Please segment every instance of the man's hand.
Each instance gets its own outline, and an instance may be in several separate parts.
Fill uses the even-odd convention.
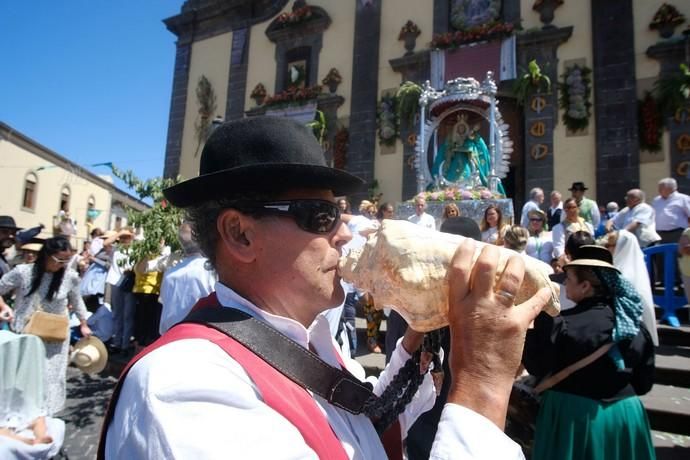
[[[482,251],[472,270],[472,259],[475,249],[475,242],[468,238],[457,250],[451,262],[450,270],[449,317],[451,336],[450,364],[452,383],[448,401],[465,406],[493,421],[500,429],[504,428],[509,397],[515,375],[521,361],[526,330],[550,298],[549,288],[544,288],[529,300],[517,307],[512,304],[524,277],[524,263],[521,257],[515,255],[509,259],[500,280],[496,281],[497,266],[500,254],[498,247],[487,245]]]

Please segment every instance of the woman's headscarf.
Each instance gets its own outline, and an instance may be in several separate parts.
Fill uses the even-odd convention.
[[[644,255],[635,236],[631,233],[625,230],[618,231],[618,237],[613,257],[613,263],[621,272],[622,276],[630,282],[637,291],[643,303],[642,320],[649,331],[655,346],[658,346],[658,336],[656,324],[656,320],[650,280],[644,259]]]
[[[632,339],[637,335],[639,331],[642,312],[644,307],[639,295],[636,290],[628,280],[616,271],[606,268],[602,268],[592,267],[592,269],[603,285],[607,286],[612,298],[615,315],[615,324],[612,334],[612,338],[615,343],[628,339]],[[625,363],[618,347],[614,345],[607,354],[612,358],[618,369],[625,369]]]

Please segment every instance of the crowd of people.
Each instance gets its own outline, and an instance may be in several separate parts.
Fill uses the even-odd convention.
[[[248,455],[259,458],[401,458],[426,458],[522,458],[524,447],[503,433],[514,383],[531,381],[541,400],[531,452],[534,458],[654,459],[648,419],[638,397],[651,389],[657,336],[653,302],[642,249],[665,241],[679,242],[683,279],[690,277],[690,197],[679,192],[672,178],[659,181],[659,194],[649,206],[641,189],[628,190],[622,211],[610,204],[600,210],[582,182],[573,182],[568,199],[552,190],[547,210],[544,191],[536,187],[515,222],[496,205],[487,205],[480,223],[468,218],[456,204],[447,204],[438,223],[421,196],[414,198],[414,215],[397,217],[394,205],[364,200],[353,213],[346,196],[360,190],[363,182],[352,174],[326,166],[320,146],[308,129],[286,119],[258,117],[225,123],[214,131],[202,151],[200,175],[165,190],[167,201],[186,210],[187,219],[179,230],[183,253],[171,254],[162,241],[159,255],[146,260],[130,260],[134,229],[106,232],[94,230],[89,246],[77,254],[64,236],[45,239],[33,258],[12,266],[10,254],[0,256],[0,314],[16,332],[22,332],[29,316],[38,309],[66,315],[69,308],[76,316],[78,336],[102,335],[112,354],[131,356],[132,347],[146,347],[126,368],[116,388],[104,422],[98,458],[217,458]],[[377,304],[375,298],[342,281],[336,271],[341,254],[362,246],[386,219],[397,218],[431,229],[465,236],[449,267],[449,327],[423,334],[410,329],[400,315]],[[544,289],[521,305],[513,305],[529,257],[542,261],[556,283],[561,283],[562,314],[554,318],[540,312],[550,294]],[[46,416],[62,408],[70,342],[46,342],[45,354],[49,377]],[[354,321],[358,304],[367,320],[367,349],[386,353],[386,367],[379,376],[369,376],[354,358],[358,345]],[[0,245],[9,250],[20,231],[9,216],[0,216]],[[88,320],[104,310],[112,310],[111,330]],[[499,245],[515,251],[497,278]],[[387,314],[386,342],[380,340],[379,326]],[[476,240],[486,243],[474,261]]]
[[[0,414],[0,434],[32,444],[38,439],[53,441],[50,436],[16,436],[28,426],[42,427],[64,407],[66,391],[66,369],[71,360],[83,371],[98,372],[103,369],[107,356],[121,355],[123,360],[129,359],[135,351],[153,342],[170,327],[184,318],[196,301],[215,290],[216,275],[205,266],[206,259],[193,241],[189,224],[182,223],[178,237],[183,249],[178,253],[172,253],[162,245],[160,256],[135,262],[130,256],[130,247],[135,236],[132,228],[106,232],[94,228],[80,253],[73,249],[69,236],[61,235],[43,239],[37,237],[42,227],[24,230],[18,227],[11,216],[0,216],[0,323],[4,331],[3,344],[26,333],[38,336],[43,343],[45,359],[41,364],[45,397],[38,412],[26,419],[13,410],[23,405],[5,405]],[[31,326],[39,320],[38,314],[50,314],[48,320],[64,333],[53,336]],[[84,344],[94,345],[98,344],[95,351],[100,354],[89,358],[89,362],[81,361]],[[13,394],[2,393],[2,398],[18,398],[16,390]],[[9,369],[2,369],[4,376]]]

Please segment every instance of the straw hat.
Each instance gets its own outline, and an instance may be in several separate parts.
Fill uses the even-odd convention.
[[[107,349],[101,340],[94,336],[80,339],[74,346],[74,350],[71,356],[71,360],[82,372],[89,373],[96,373],[100,372],[104,369],[108,359]]]
[[[109,230],[105,232],[97,237],[97,238],[106,239],[110,238],[118,234],[118,232],[113,230]]]
[[[26,251],[38,252],[42,249],[42,244],[40,243],[29,243],[22,245],[20,249]]]
[[[587,268],[605,268],[614,270],[620,273],[620,270],[613,265],[613,257],[610,251],[600,246],[592,245],[583,245],[578,249],[577,256],[578,258],[564,265],[563,268],[575,267],[579,266]]]

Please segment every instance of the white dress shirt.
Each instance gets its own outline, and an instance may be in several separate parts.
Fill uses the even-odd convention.
[[[635,221],[639,224],[633,232],[638,241],[640,247],[644,248],[655,242],[659,241],[662,238],[656,233],[655,216],[655,211],[651,206],[645,203],[639,203],[631,209],[628,207],[623,208],[612,220],[613,224],[617,230],[622,230]]]
[[[432,230],[436,230],[436,225],[434,217],[427,213],[423,213],[422,215],[415,214],[409,217],[408,221],[413,223],[427,228]]]
[[[688,228],[688,220],[690,217],[690,196],[676,191],[670,194],[666,199],[660,196],[655,197],[653,201],[652,206],[655,212],[655,218],[656,230],[661,231],[669,231],[681,228],[683,229]]]
[[[106,458],[173,458],[224,459],[229,458],[316,459],[316,454],[305,442],[298,429],[280,414],[264,403],[258,390],[244,369],[217,346],[203,339],[186,339],[167,344],[146,355],[131,369],[123,385],[113,420],[108,429],[106,444]],[[461,406],[446,404],[431,457],[436,459],[457,458],[465,452],[465,458],[523,459],[521,449],[485,417]],[[338,366],[337,347],[330,333],[327,321],[320,315],[308,329],[293,320],[273,315],[259,309],[219,282],[215,287],[221,305],[239,309],[267,323],[305,347],[310,345],[323,360],[334,366]],[[315,394],[313,399],[325,416],[349,458],[366,459],[385,459],[385,452],[373,425],[365,415],[355,415],[331,405]],[[400,418],[403,437],[418,415],[433,406],[435,392],[431,376],[427,374],[417,393]],[[409,356],[399,343],[388,365],[378,379],[368,378],[374,385],[374,392],[380,395]],[[360,364],[344,356],[340,356],[349,372],[364,381],[365,371]]]
[[[120,283],[123,273],[123,271],[132,269],[132,265],[128,258],[128,252],[123,251],[118,248],[115,248],[112,255],[112,261],[106,277],[106,283],[113,285],[117,285]]]
[[[199,299],[207,296],[212,292],[217,281],[216,271],[206,269],[207,258],[199,254],[186,257],[173,267],[165,271],[162,279],[159,298],[162,308],[159,329],[160,334],[164,333],[171,327],[184,319],[191,309]]]
[[[578,223],[574,223],[564,220],[559,224],[555,226],[552,232],[553,252],[553,258],[558,259],[565,253],[565,247],[568,237],[572,234],[578,231],[588,231],[593,237],[594,233],[592,225],[580,217]]]
[[[538,259],[550,265],[552,258],[553,250],[552,233],[543,231],[537,236],[535,235],[530,236],[525,247],[525,251],[528,256]]]

